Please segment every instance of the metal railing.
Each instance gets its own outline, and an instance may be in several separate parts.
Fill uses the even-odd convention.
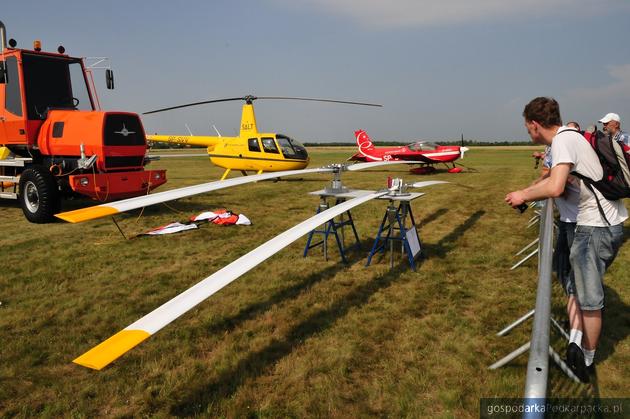
[[[524,403],[529,406],[545,403],[547,388],[549,360],[549,347],[551,306],[553,238],[553,199],[547,199],[541,212],[541,217],[539,239],[538,282],[537,293],[527,372],[524,397]],[[544,414],[537,413],[525,413],[522,417],[544,417]],[[531,411],[535,412],[537,409],[525,409]]]

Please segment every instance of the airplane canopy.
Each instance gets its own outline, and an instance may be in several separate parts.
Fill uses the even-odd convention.
[[[419,141],[412,143],[407,146],[410,150],[415,151],[433,151],[437,149],[438,145],[436,144],[424,141]]]

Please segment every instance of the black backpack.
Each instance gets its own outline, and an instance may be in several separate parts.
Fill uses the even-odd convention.
[[[591,139],[587,139],[593,148],[597,155],[603,170],[603,177],[599,180],[594,180],[575,172],[571,173],[582,180],[595,196],[599,210],[602,216],[606,221],[610,225],[604,214],[602,207],[593,190],[593,188],[597,189],[606,199],[613,201],[630,197],[630,153],[630,149],[613,139],[608,135],[598,130],[592,134]]]
[[[587,184],[591,184],[594,187],[608,200],[616,200],[630,197],[630,154],[624,151],[624,146],[609,136],[600,131],[596,131],[589,140],[600,161],[603,171],[603,175],[602,179],[595,181],[585,177],[581,177]]]

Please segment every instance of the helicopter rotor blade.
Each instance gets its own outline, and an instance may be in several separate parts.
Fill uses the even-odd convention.
[[[378,107],[382,107],[384,105],[362,102],[337,100],[329,99],[314,98],[296,97],[264,96],[260,96],[256,99],[269,99],[292,100],[313,101],[334,103],[347,104],[357,105]]]
[[[211,100],[191,103],[176,106],[149,111],[142,114],[144,115],[151,114],[165,111],[188,107],[200,105],[212,103],[232,101],[245,100],[245,97],[239,97],[235,98],[228,98]]]
[[[243,100],[249,103],[258,99],[269,99],[273,100],[277,99],[284,100],[292,100],[313,101],[335,103],[367,106],[380,107],[384,105],[363,102],[347,101],[328,99],[315,98],[295,97],[265,96],[255,97],[257,96],[248,95],[243,97],[218,99],[196,102],[170,107],[144,112],[143,115],[151,114],[176,109],[213,103],[232,101]]]
[[[408,186],[410,186],[414,188],[420,188],[433,185],[450,183],[452,182],[435,180],[436,181],[426,181],[416,182]]]
[[[72,362],[92,369],[100,370],[208,298],[235,280],[312,230],[339,215],[359,205],[387,194],[387,191],[378,191],[359,196],[321,212],[273,238],[194,285],[130,325],[77,358]]]
[[[287,176],[317,173],[332,172],[334,169],[327,167],[319,167],[321,168],[295,170],[276,172],[269,172],[258,175],[247,176],[212,182],[179,188],[103,204],[55,214],[56,217],[71,223],[77,223],[82,222],[152,205],[217,190],[248,183]]]
[[[347,166],[341,165],[333,165],[316,168],[274,172],[268,172],[258,175],[247,176],[189,186],[112,202],[55,214],[55,217],[71,223],[79,223],[103,217],[110,216],[131,210],[213,191],[253,182],[289,176],[302,175],[313,173],[323,173],[336,171],[335,166],[344,168],[340,170],[356,171],[386,165],[420,163],[416,161],[382,161],[376,162],[359,163]]]

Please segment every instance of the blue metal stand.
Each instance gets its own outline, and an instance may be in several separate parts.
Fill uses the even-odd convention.
[[[303,254],[305,258],[311,248],[323,245],[325,260],[328,261],[328,250],[327,241],[330,234],[334,235],[343,263],[348,263],[345,253],[354,248],[360,249],[360,243],[357,231],[354,225],[353,219],[350,211],[346,211],[339,220],[333,219],[324,224],[322,229],[316,229],[309,232],[307,242]],[[356,241],[353,245],[346,247],[344,245],[343,227],[350,226],[354,235]],[[320,203],[317,209],[317,214],[329,208],[326,198],[323,194],[320,198]],[[322,240],[316,243],[312,243],[314,234],[320,234],[323,236]],[[345,198],[336,197],[335,205],[345,201]],[[347,219],[344,219],[344,214],[347,215]]]
[[[366,266],[370,265],[373,256],[378,252],[384,253],[387,246],[389,243],[390,259],[390,267],[393,268],[394,264],[394,242],[400,242],[402,252],[406,253],[411,269],[416,270],[415,256],[412,251],[407,234],[406,221],[408,215],[412,223],[410,228],[415,230],[416,226],[412,211],[408,200],[401,200],[397,208],[392,199],[390,201],[381,223],[373,245],[367,260]],[[418,244],[421,245],[420,240],[416,233]],[[420,255],[420,250],[416,253]]]

